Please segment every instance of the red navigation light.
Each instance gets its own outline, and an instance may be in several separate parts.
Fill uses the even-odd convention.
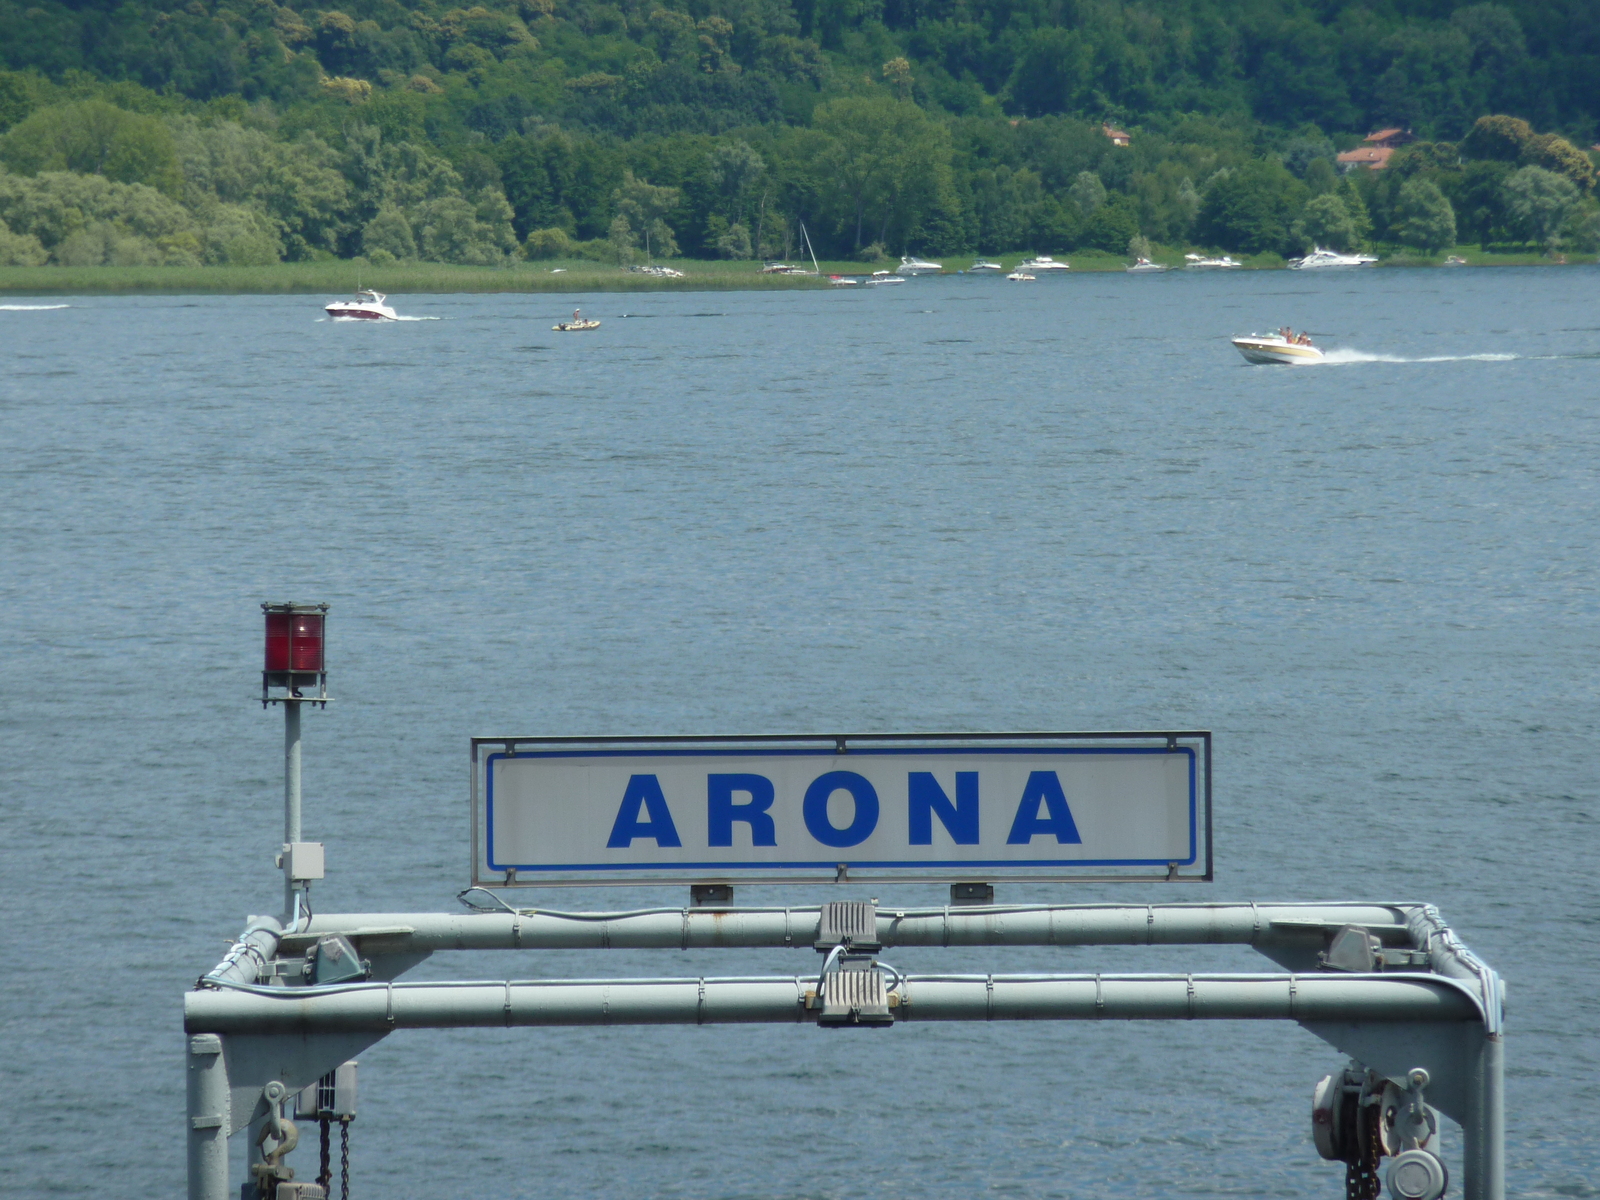
[[[263,700],[313,698],[307,689],[315,689],[318,701],[326,699],[325,630],[326,604],[262,603],[265,620],[265,647],[263,671]],[[273,688],[287,689],[289,696],[272,698],[268,692]]]
[[[266,634],[264,670],[268,672],[286,672],[290,666],[290,647],[292,618],[291,613],[269,609],[265,615]]]
[[[291,619],[289,648],[290,670],[297,672],[322,672],[324,668],[323,639],[325,616],[321,613],[309,614],[294,614]]]

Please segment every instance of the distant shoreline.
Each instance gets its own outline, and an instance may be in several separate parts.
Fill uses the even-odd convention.
[[[820,264],[822,275],[762,275],[759,263],[674,260],[674,268],[685,272],[685,278],[661,278],[589,261],[548,264],[520,263],[503,269],[422,263],[375,266],[355,259],[248,267],[0,267],[0,295],[215,294],[348,294],[360,285],[391,294],[512,293],[554,294],[729,290],[787,290],[824,288],[831,273],[862,278],[875,270],[892,269],[893,263],[873,264],[838,262]],[[1457,249],[1469,266],[1577,266],[1595,263],[1592,255],[1574,256],[1563,262],[1533,253],[1509,254]],[[1080,273],[1119,272],[1127,263],[1121,256],[1089,253],[1059,256]],[[1443,265],[1443,255],[1386,257],[1380,267],[1422,267]],[[1283,258],[1269,254],[1243,259],[1244,270],[1283,269]],[[946,259],[947,275],[964,270],[973,260],[965,256]],[[1176,266],[1182,263],[1181,252],[1159,254],[1157,260]],[[1006,255],[998,259],[1009,269],[1024,256]]]

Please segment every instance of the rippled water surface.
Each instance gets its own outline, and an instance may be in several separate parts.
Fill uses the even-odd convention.
[[[375,326],[318,321],[323,298],[87,298],[0,310],[0,623],[9,677],[0,706],[0,1022],[6,1110],[0,1189],[10,1195],[180,1195],[184,1150],[181,995],[250,914],[277,906],[281,717],[255,703],[261,599],[328,599],[334,706],[306,716],[306,834],[329,847],[320,910],[445,910],[467,878],[466,751],[470,734],[1191,727],[1216,731],[1218,882],[1208,886],[1000,887],[1004,900],[1390,899],[1431,901],[1509,981],[1509,1187],[1516,1196],[1600,1196],[1600,908],[1596,901],[1596,485],[1600,475],[1600,272],[1587,268],[1040,280],[923,279],[881,292],[583,297],[597,334],[552,334],[571,301],[539,296],[392,297],[401,313],[440,320]],[[1341,1196],[1342,1176],[1308,1142],[1309,1089],[1340,1056],[1293,1025],[923,1025],[860,1033],[782,1027],[460,1031],[398,1034],[364,1054],[351,1186],[368,1197],[1008,1197]],[[413,977],[787,973],[816,969],[812,951],[438,954]],[[907,970],[1261,970],[1247,950],[1119,948],[896,952]],[[1247,367],[1225,337],[1286,322],[1312,330],[1336,361],[1310,368]],[[676,889],[533,897],[574,908],[681,902]],[[749,889],[752,904],[844,898],[827,888]],[[934,888],[901,888],[895,903],[939,901]]]

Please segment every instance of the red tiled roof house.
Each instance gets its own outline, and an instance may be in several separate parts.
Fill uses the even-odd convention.
[[[1375,170],[1382,169],[1397,148],[1417,140],[1408,129],[1388,128],[1371,133],[1364,140],[1366,145],[1337,155],[1337,161],[1341,168],[1347,170],[1362,166]]]

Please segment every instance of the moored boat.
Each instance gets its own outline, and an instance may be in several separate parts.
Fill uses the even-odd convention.
[[[1149,259],[1141,256],[1137,258],[1135,263],[1125,268],[1126,273],[1137,273],[1146,274],[1166,272],[1169,268],[1165,265],[1156,263]]]
[[[1326,269],[1355,268],[1373,265],[1379,261],[1375,255],[1347,254],[1332,250],[1316,247],[1312,253],[1288,263],[1289,269]]]
[[[330,318],[357,320],[399,320],[396,312],[386,304],[386,296],[371,289],[358,290],[353,300],[332,302],[324,307]]]
[[[1005,278],[1009,281],[1036,281],[1036,276],[1020,269],[1007,274]]]
[[[980,259],[967,269],[967,273],[1000,273],[1004,271],[1004,267],[1000,263],[985,259]]]
[[[1065,272],[1071,269],[1069,263],[1056,261],[1049,255],[1040,255],[1018,264],[1017,271],[1036,274],[1042,272],[1046,273]]]
[[[902,284],[906,281],[905,277],[886,270],[874,271],[871,276],[862,281],[865,285],[879,285]]]
[[[1228,270],[1241,269],[1243,264],[1228,255],[1224,255],[1220,257],[1209,257],[1194,253],[1185,254],[1185,269],[1192,270]]]
[[[1285,330],[1270,334],[1252,334],[1231,339],[1233,345],[1248,362],[1255,364],[1305,365],[1324,361],[1324,353],[1311,342],[1308,334],[1295,334]]]
[[[942,273],[943,267],[941,263],[921,259],[915,255],[910,256],[902,256],[900,266],[896,269],[896,273],[902,276],[912,276]]]

